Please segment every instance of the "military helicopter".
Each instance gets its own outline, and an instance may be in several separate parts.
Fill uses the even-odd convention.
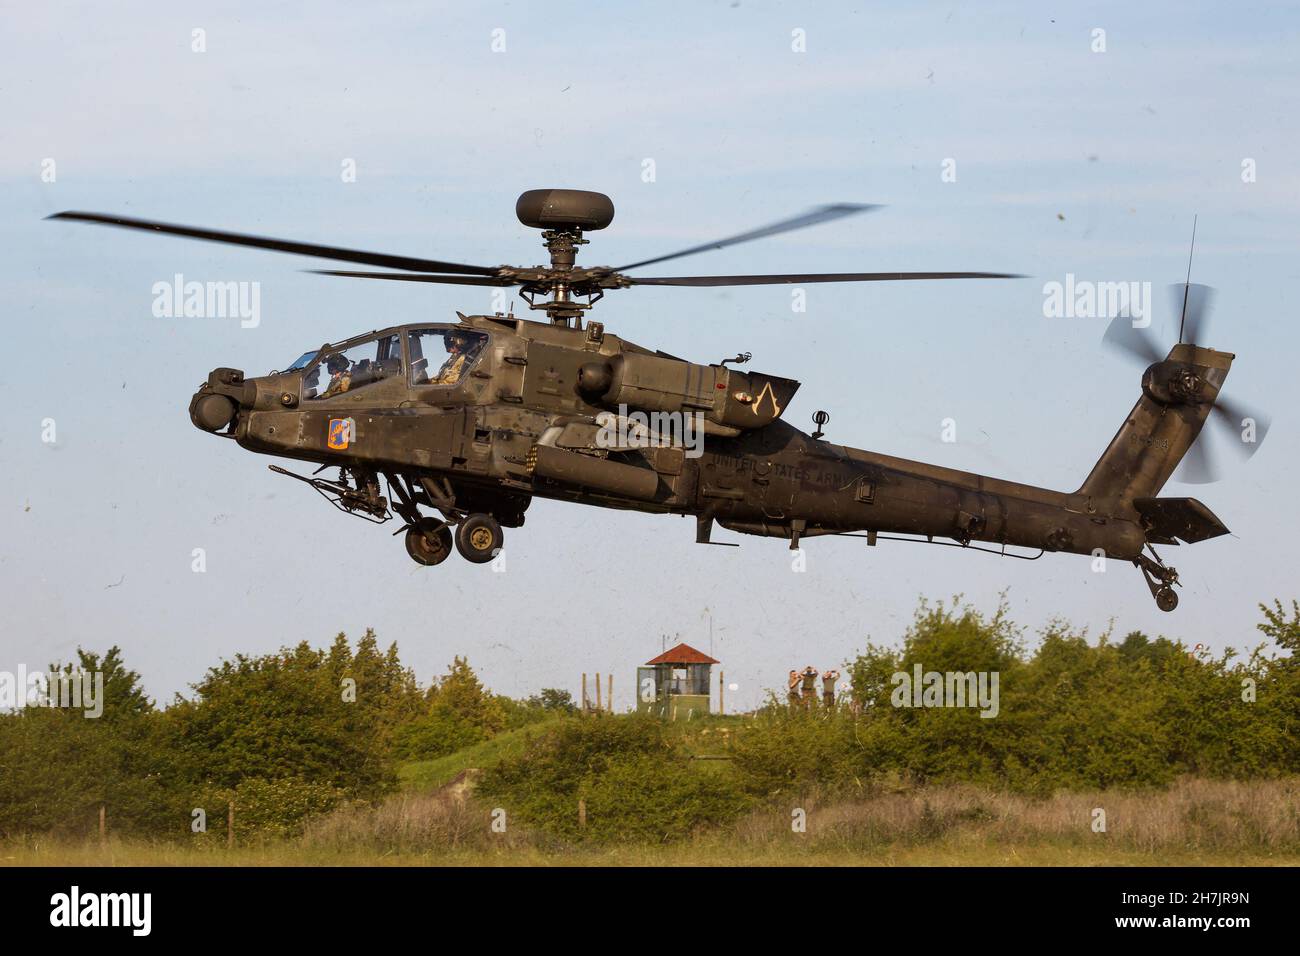
[[[483,266],[369,252],[94,213],[65,211],[50,217],[324,258],[388,271],[311,270],[326,275],[389,281],[511,287],[548,322],[507,315],[457,315],[457,322],[418,322],[376,330],[306,352],[284,370],[253,378],[234,368],[216,368],[193,396],[188,408],[193,425],[251,451],[320,465],[309,477],[272,465],[271,470],[304,481],[342,511],[380,523],[399,517],[409,557],[426,566],[440,565],[455,548],[468,562],[490,563],[504,548],[503,528],[520,528],[533,497],[696,518],[696,542],[710,545],[713,524],[737,533],[783,538],[796,550],[804,539],[828,534],[927,542],[1033,559],[1048,551],[1103,556],[1137,565],[1161,610],[1176,608],[1178,575],[1159,558],[1152,546],[1199,542],[1228,532],[1223,523],[1196,499],[1156,497],[1214,410],[1230,420],[1242,414],[1218,397],[1234,356],[1179,339],[1164,358],[1117,325],[1107,339],[1148,360],[1140,398],[1078,491],[1059,492],[830,443],[824,437],[825,411],[814,414],[817,429],[808,435],[781,418],[800,382],[741,368],[749,354],[705,365],[635,345],[583,316],[610,290],[649,285],[697,287],[836,282],[1015,278],[1014,274],[985,272],[856,273],[641,277],[628,271],[857,214],[877,206],[833,204],[758,229],[617,267],[578,267],[575,257],[586,233],[607,228],[615,217],[612,200],[598,192],[545,188],[522,193],[515,207],[520,223],[541,230],[550,266]],[[331,466],[340,469],[335,480],[317,476]],[[1184,331],[1192,285],[1184,293]],[[1008,546],[1035,550],[1032,556],[1007,551]]]

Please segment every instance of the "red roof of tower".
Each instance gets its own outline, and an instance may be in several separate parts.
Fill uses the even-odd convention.
[[[680,643],[654,659],[646,662],[646,666],[664,664],[676,665],[699,664],[716,664],[721,663],[684,643]]]

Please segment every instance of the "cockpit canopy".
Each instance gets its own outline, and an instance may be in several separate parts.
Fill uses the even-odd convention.
[[[315,357],[319,350],[315,350],[304,353],[289,366],[285,370],[286,372],[291,371],[296,371],[306,367],[309,362]]]
[[[303,369],[303,400],[320,400],[355,391],[387,379],[403,376],[409,386],[454,387],[476,366],[485,350],[489,338],[486,333],[461,326],[431,326],[381,334],[360,341],[350,340],[302,355],[288,370]]]

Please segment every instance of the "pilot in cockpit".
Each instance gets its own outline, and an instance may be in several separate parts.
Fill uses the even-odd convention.
[[[431,380],[431,384],[442,385],[455,385],[461,377],[467,365],[472,361],[473,340],[461,330],[454,329],[447,332],[444,339],[448,357],[435,377]]]
[[[326,362],[326,367],[331,377],[327,387],[320,397],[324,398],[347,392],[351,385],[350,363],[344,355],[336,353],[329,356]]]

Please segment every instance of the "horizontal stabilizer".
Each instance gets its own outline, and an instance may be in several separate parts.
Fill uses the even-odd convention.
[[[1176,538],[1190,544],[1227,534],[1229,530],[1205,505],[1193,498],[1155,498],[1147,497],[1134,499],[1133,505],[1142,517],[1148,541],[1155,544],[1177,545]]]

